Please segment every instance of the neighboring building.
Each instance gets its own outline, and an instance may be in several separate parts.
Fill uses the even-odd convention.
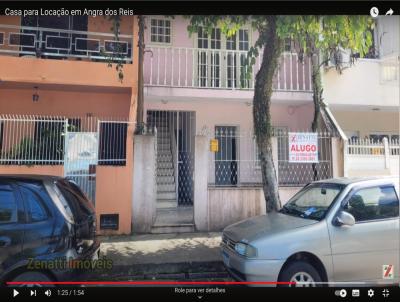
[[[354,65],[348,66],[340,74],[331,66],[326,66],[323,78],[324,94],[324,100],[328,105],[334,117],[349,140],[345,147],[344,176],[362,176],[382,174],[399,175],[399,135],[400,119],[399,113],[400,97],[399,93],[400,81],[399,70],[400,48],[400,16],[380,16],[376,22],[376,26],[373,32],[374,44],[366,58],[357,59]],[[348,56],[344,55],[344,61],[348,60]]]
[[[253,132],[252,102],[254,91],[254,77],[250,80],[244,79],[244,62],[248,50],[257,38],[257,33],[249,26],[242,27],[234,37],[226,38],[218,28],[214,28],[209,36],[202,29],[190,36],[187,30],[189,21],[180,16],[173,18],[161,16],[147,16],[145,38],[146,49],[144,67],[145,118],[148,125],[157,127],[157,216],[154,226],[191,226],[200,229],[219,229],[229,223],[249,216],[261,214],[265,209],[257,149]],[[288,163],[288,131],[310,131],[313,114],[313,108],[309,57],[303,63],[299,62],[297,54],[292,51],[292,43],[287,43],[275,77],[271,112],[273,125],[275,129],[274,152],[282,199],[286,201],[300,187],[314,179],[312,164]],[[338,174],[333,157],[332,149],[335,133],[329,132],[322,121],[319,139],[320,162],[316,166],[318,178],[328,178]],[[211,153],[209,144],[215,139],[218,143],[217,151]],[[261,64],[258,57],[252,74],[257,72]],[[208,161],[199,164],[204,152]],[[201,141],[201,135],[207,139]]]
[[[133,133],[136,116],[137,81],[137,20],[133,17],[122,17],[120,41],[116,43],[111,28],[112,24],[105,17],[40,17],[28,18],[0,16],[0,173],[43,174],[66,176],[73,178],[94,201],[98,217],[98,230],[104,234],[131,233],[132,184],[133,172]],[[121,50],[124,64],[123,71],[123,82],[119,81],[115,67],[109,68],[106,63],[111,57],[117,47]]]
[[[400,79],[399,75],[400,35],[400,16],[383,16],[378,18],[374,32],[374,44],[367,58],[361,58],[355,61],[354,65],[346,69],[340,74],[332,67],[327,69],[323,79],[324,91],[324,100],[329,106],[334,116],[348,138],[355,138],[379,140],[386,136],[389,140],[399,140],[399,106],[400,98],[399,93]]]

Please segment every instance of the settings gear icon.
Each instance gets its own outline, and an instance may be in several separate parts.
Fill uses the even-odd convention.
[[[368,292],[369,293],[367,293],[370,298],[374,296],[374,290],[373,289],[369,289]]]

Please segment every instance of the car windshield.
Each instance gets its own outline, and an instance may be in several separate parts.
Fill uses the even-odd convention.
[[[321,220],[323,219],[336,198],[342,190],[344,186],[337,184],[319,183],[315,183],[305,187],[288,201],[283,207],[280,211],[281,213],[300,217],[307,219]]]

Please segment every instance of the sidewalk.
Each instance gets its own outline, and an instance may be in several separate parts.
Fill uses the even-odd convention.
[[[172,279],[174,280],[207,278],[226,278],[227,274],[223,265],[220,250],[221,233],[184,233],[180,234],[149,234],[141,235],[100,237],[101,245],[101,257],[105,257],[113,261],[113,269],[110,271],[104,271],[98,272],[92,277],[103,279],[115,278],[122,279]]]

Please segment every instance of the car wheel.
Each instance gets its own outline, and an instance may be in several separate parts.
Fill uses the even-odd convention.
[[[294,262],[285,267],[280,277],[280,281],[287,282],[294,282],[297,284],[286,285],[292,287],[313,287],[320,286],[321,278],[319,274],[315,268],[311,264],[301,261],[297,261],[299,262]]]
[[[13,282],[52,282],[53,280],[47,275],[43,273],[39,272],[25,272],[15,277],[12,281]],[[44,286],[49,287],[54,287],[54,285],[48,285],[36,284],[32,283],[34,284],[22,284],[14,285],[12,286],[25,287],[40,287]]]

